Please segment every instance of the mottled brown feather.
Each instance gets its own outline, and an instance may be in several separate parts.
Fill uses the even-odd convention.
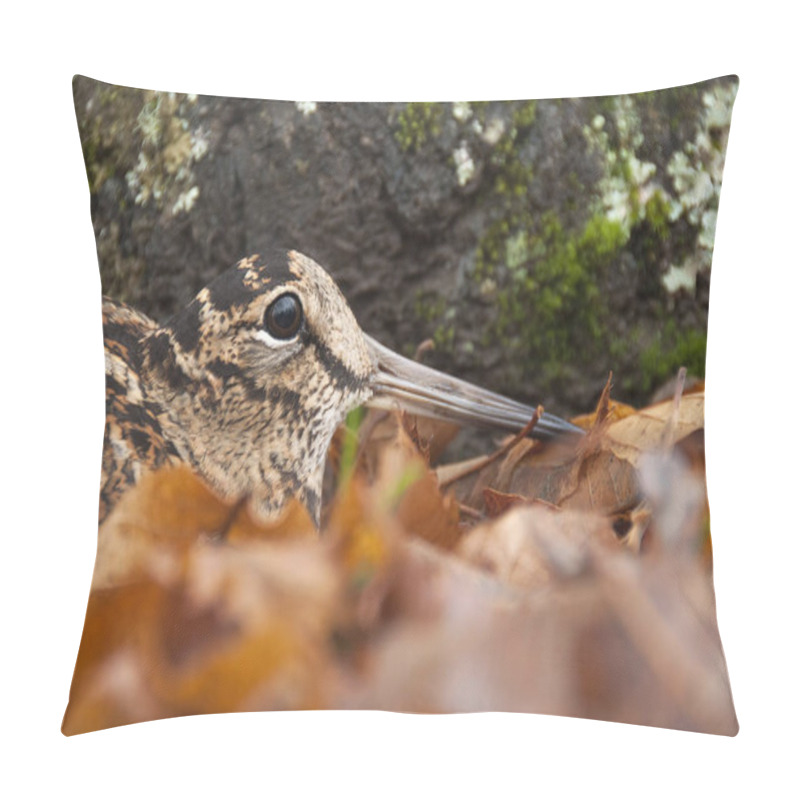
[[[369,398],[375,365],[364,337],[343,296],[322,267],[297,252],[279,254],[265,262],[258,255],[245,258],[209,285],[185,308],[162,326],[135,310],[112,300],[104,300],[103,313],[106,365],[106,422],[99,518],[102,523],[126,488],[138,482],[144,472],[172,463],[187,463],[224,497],[232,500],[246,497],[254,514],[266,519],[278,513],[290,497],[299,497],[318,520],[324,458],[332,433],[350,409]],[[272,302],[287,292],[301,299],[304,325],[290,342],[277,341],[264,331],[264,315]]]
[[[144,315],[123,304],[103,298],[103,317],[106,382],[106,422],[103,452],[99,518],[101,523],[124,491],[139,480],[143,470],[153,470],[180,459],[174,445],[164,437],[162,422],[165,411],[159,402],[150,396],[146,382],[142,380],[142,342],[145,336],[157,328],[154,322]]]

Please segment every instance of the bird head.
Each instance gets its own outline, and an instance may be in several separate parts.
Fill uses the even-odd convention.
[[[160,405],[167,410],[167,432],[181,456],[226,497],[248,496],[255,512],[264,519],[276,515],[291,496],[298,497],[318,521],[325,455],[334,431],[351,409],[365,402],[407,410],[461,423],[518,430],[528,422],[534,409],[403,358],[365,335],[341,292],[323,268],[302,254],[292,251],[263,261],[257,256],[246,258],[205,287],[185,309],[145,337],[145,365]],[[577,429],[547,414],[537,427],[540,436]]]
[[[314,517],[318,519],[325,454],[333,433],[350,409],[369,399],[375,363],[365,338],[339,288],[320,266],[300,253],[292,252],[264,260],[256,256],[246,258],[214,280],[166,324],[146,337],[147,370],[154,376],[171,424],[169,433],[183,456],[226,497],[249,496],[256,512],[266,518],[280,510],[291,495],[301,499]]]

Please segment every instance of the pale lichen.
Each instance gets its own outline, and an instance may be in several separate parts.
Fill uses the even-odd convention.
[[[600,156],[604,174],[599,182],[600,204],[608,219],[621,224],[627,236],[633,227],[645,220],[652,223],[648,211],[650,200],[657,200],[665,205],[668,223],[674,224],[683,219],[698,233],[694,248],[680,263],[672,264],[662,276],[662,285],[670,294],[685,289],[694,291],[697,275],[710,270],[727,135],[736,88],[735,83],[717,85],[702,96],[703,108],[695,138],[673,154],[666,167],[666,175],[659,175],[655,164],[639,158],[638,152],[644,142],[639,115],[632,96],[621,96],[613,99],[611,116],[618,140],[612,145],[604,115],[597,114],[582,130],[591,149]]]
[[[695,138],[680,150],[674,153],[667,167],[677,196],[670,196],[670,217],[673,222],[683,217],[693,226],[699,229],[696,250],[680,265],[671,264],[661,282],[668,291],[690,284],[693,289],[697,274],[710,271],[716,227],[717,212],[733,105],[739,85],[735,82],[716,85],[702,96],[703,111]]]
[[[156,94],[150,101],[145,103],[140,112],[137,119],[137,128],[141,131],[144,145],[152,145],[157,144],[161,136],[162,124],[162,119],[160,114],[161,106],[161,95]]]
[[[488,123],[483,130],[480,137],[487,143],[491,145],[495,145],[499,142],[506,130],[504,121],[499,118],[493,118]]]
[[[583,129],[584,136],[590,148],[601,157],[604,174],[598,185],[604,212],[609,220],[619,223],[627,234],[635,224],[643,219],[647,202],[659,187],[652,179],[656,173],[656,164],[638,159],[637,152],[644,141],[639,117],[631,96],[614,97],[613,116],[619,142],[615,148],[611,146],[608,133],[605,128],[606,118],[599,114],[594,116],[590,125],[585,125]]]
[[[517,233],[506,239],[506,244],[505,261],[508,268],[512,272],[516,270],[527,262],[530,256],[528,245],[528,235],[526,230],[519,230]]]
[[[469,102],[453,102],[452,115],[458,122],[466,122],[472,115],[472,110]]]
[[[166,202],[172,202],[168,207],[173,215],[190,211],[199,194],[194,177],[193,166],[207,155],[209,148],[208,134],[202,127],[192,128],[190,121],[184,114],[197,100],[196,96],[184,96],[171,93],[148,92],[145,96],[145,101],[137,117],[136,129],[141,133],[141,143],[135,166],[126,173],[125,178],[137,205],[145,205],[153,201],[159,208]]]
[[[317,110],[317,103],[314,101],[299,101],[295,103],[295,104],[298,111],[304,116],[308,116],[315,113]]]
[[[693,252],[678,266],[674,264],[670,264],[669,269],[662,276],[661,280],[662,284],[669,294],[673,294],[681,290],[694,291],[696,284],[697,275],[705,267],[704,260],[697,252]]]
[[[475,173],[475,164],[465,142],[461,142],[459,146],[453,153],[453,157],[456,167],[456,172],[457,180],[460,186],[466,185]]]
[[[191,147],[190,152],[193,163],[200,160],[208,153],[209,144],[208,135],[204,129],[201,127],[191,133]]]
[[[199,186],[193,186],[188,190],[181,193],[172,207],[172,214],[176,215],[181,212],[186,212],[190,211],[199,195]]]

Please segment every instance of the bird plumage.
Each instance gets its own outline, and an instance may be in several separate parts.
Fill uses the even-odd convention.
[[[189,464],[227,499],[248,496],[254,512],[266,519],[282,508],[289,496],[298,496],[317,519],[325,454],[333,433],[349,410],[368,398],[375,365],[358,324],[339,289],[321,267],[301,254],[293,252],[265,261],[256,256],[244,259],[201,291],[193,301],[162,326],[126,306],[104,300],[107,414],[100,515],[102,521],[126,487],[138,481],[142,471],[181,461]],[[296,332],[283,340],[280,327],[271,332],[267,313],[275,302],[288,296],[299,300],[301,321]]]
[[[103,309],[106,366],[106,429],[99,517],[102,523],[124,491],[147,470],[185,462],[227,500],[247,498],[252,513],[265,520],[276,515],[292,496],[300,499],[318,522],[325,455],[334,432],[349,410],[367,401],[468,424],[517,430],[530,421],[535,409],[405,359],[363,334],[338,286],[316,262],[292,250],[263,260],[258,255],[245,258],[199,292],[195,299],[162,326],[123,304],[105,299]],[[559,418],[543,414],[532,434],[541,438],[580,431]]]

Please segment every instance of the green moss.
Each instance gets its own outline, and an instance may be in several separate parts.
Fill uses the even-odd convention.
[[[437,350],[449,353],[453,351],[455,340],[455,327],[451,324],[443,323],[437,326],[432,337]]]
[[[601,214],[591,217],[582,230],[576,234],[567,233],[556,214],[548,213],[536,224],[518,229],[503,239],[501,226],[479,247],[479,259],[485,272],[488,268],[505,278],[497,293],[495,332],[505,346],[514,351],[514,360],[524,363],[534,363],[548,381],[561,376],[565,365],[602,353],[608,344],[607,321],[608,310],[599,288],[609,267],[627,242],[627,235],[620,223],[610,220]]]
[[[93,110],[90,114],[83,111],[90,104],[84,100],[78,106],[78,122],[90,190],[95,195],[111,176],[124,178],[126,165],[135,159],[140,137],[131,135],[132,131],[137,131],[137,118],[142,106],[142,91],[113,86],[99,86],[91,100]]]
[[[669,223],[670,205],[662,191],[658,190],[653,193],[645,205],[645,219],[648,224],[657,237],[663,241],[667,239],[669,235]]]
[[[640,354],[641,384],[644,391],[650,392],[675,374],[680,367],[686,367],[689,374],[701,377],[705,376],[706,344],[706,332],[696,329],[678,330],[674,320],[670,319],[658,331],[655,338]]]
[[[530,100],[522,103],[515,109],[512,116],[514,127],[518,129],[528,128],[534,123],[536,114],[537,100]]]
[[[485,168],[480,200],[492,209],[474,252],[473,289],[491,304],[492,321],[482,333],[463,330],[444,314],[444,308],[429,306],[424,310],[438,346],[467,353],[467,343],[501,344],[513,368],[503,377],[510,384],[527,380],[526,371],[536,369],[536,385],[556,393],[579,373],[591,375],[613,366],[628,398],[640,400],[683,365],[698,376],[704,372],[705,338],[699,330],[681,330],[657,319],[664,302],[663,276],[672,264],[680,264],[697,250],[700,221],[689,218],[683,195],[673,196],[670,179],[683,179],[689,188],[699,168],[689,154],[669,171],[664,163],[677,143],[662,135],[660,119],[662,98],[648,96],[645,100],[609,98],[574,104],[585,123],[582,127],[588,154],[595,158],[600,174],[572,169],[553,198],[556,207],[543,214],[542,186],[537,176],[537,155],[527,146],[538,123],[536,103],[515,103],[499,127],[489,105],[471,103],[477,132],[495,131]],[[695,96],[680,126],[682,139],[694,134],[692,123],[700,98]],[[407,147],[421,146],[425,139],[407,130]],[[425,116],[419,112],[416,124],[424,129]]]
[[[511,117],[511,124],[493,147],[491,162],[497,171],[494,188],[494,193],[505,199],[522,199],[527,195],[534,176],[532,166],[523,162],[519,157],[517,150],[517,141],[521,133],[533,126],[536,115],[536,101],[527,101],[515,107]]]
[[[415,296],[414,305],[414,312],[416,317],[427,324],[435,321],[443,316],[445,312],[445,301],[441,296],[426,294],[422,290],[418,290]]]
[[[447,352],[452,352],[455,341],[455,330],[453,309],[448,310],[445,299],[440,296],[426,293],[420,290],[416,294],[414,304],[414,314],[425,326],[428,330],[433,329],[431,336],[437,349]],[[410,345],[408,355],[412,355],[415,348]]]
[[[578,241],[578,255],[587,258],[589,262],[599,262],[614,254],[624,246],[628,238],[621,224],[617,221],[611,220],[603,215],[596,215],[590,219]]]
[[[437,136],[441,131],[442,105],[435,103],[409,103],[399,116],[397,122],[398,126],[394,133],[396,140],[404,152],[416,153],[425,143],[428,139]]]
[[[82,144],[83,155],[87,173],[87,177],[91,194],[96,194],[105,179],[98,157],[98,143],[95,138],[87,136],[84,140]]]
[[[578,230],[569,228],[555,211],[539,214],[539,199],[530,196],[535,177],[533,165],[520,152],[518,144],[524,131],[536,124],[536,102],[519,104],[513,114],[512,123],[493,149],[492,164],[495,170],[492,201],[502,210],[478,243],[475,260],[475,279],[480,282],[490,279],[497,284],[495,305],[496,317],[491,334],[507,348],[511,360],[521,365],[534,363],[544,382],[564,374],[564,365],[584,362],[610,345],[607,321],[608,307],[600,291],[610,266],[628,242],[629,232],[620,222],[610,219],[600,207]],[[570,186],[576,198],[586,193],[576,173],[572,173]]]

